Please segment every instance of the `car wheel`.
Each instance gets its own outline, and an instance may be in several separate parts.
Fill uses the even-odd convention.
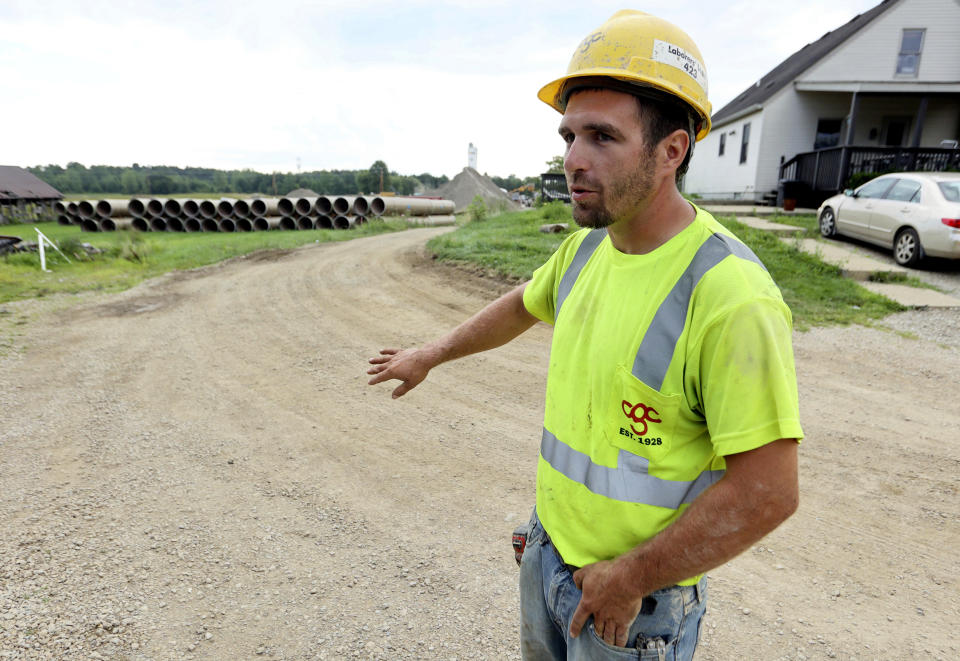
[[[822,236],[830,238],[836,236],[837,232],[836,224],[836,220],[834,212],[831,208],[826,208],[821,214],[819,220],[819,225]]]
[[[897,236],[895,240],[893,254],[897,263],[903,266],[914,267],[920,262],[923,257],[923,251],[918,234],[912,228],[905,228]]]

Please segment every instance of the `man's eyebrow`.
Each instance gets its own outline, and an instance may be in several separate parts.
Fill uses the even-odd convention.
[[[582,126],[583,130],[587,131],[607,134],[618,139],[623,139],[623,134],[618,128],[611,124],[603,122],[590,122]],[[562,136],[572,133],[572,129],[565,125],[560,125],[557,132]]]
[[[622,138],[623,136],[620,130],[611,124],[603,122],[593,122],[591,123],[585,124],[583,128],[589,131],[604,133],[616,138]]]

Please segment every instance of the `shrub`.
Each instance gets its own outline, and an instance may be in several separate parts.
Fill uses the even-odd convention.
[[[570,211],[567,205],[564,202],[556,200],[543,205],[542,210],[543,218],[550,221],[556,221],[570,218]]]
[[[487,216],[487,207],[481,195],[477,194],[473,199],[467,209],[468,217],[470,221],[475,222],[484,220]]]

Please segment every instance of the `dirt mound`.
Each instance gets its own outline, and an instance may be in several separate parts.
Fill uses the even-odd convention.
[[[459,174],[433,194],[454,201],[457,212],[465,210],[473,200],[476,195],[480,195],[484,200],[488,208],[511,211],[519,209],[519,205],[515,203],[489,178],[481,174],[473,168],[466,167]]]

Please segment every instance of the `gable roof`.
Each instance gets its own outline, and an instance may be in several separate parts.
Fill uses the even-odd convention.
[[[35,200],[62,199],[62,194],[51,186],[23,168],[12,166],[0,166],[0,201],[15,201],[20,199]]]
[[[880,4],[864,13],[858,15],[842,26],[825,34],[818,40],[805,46],[782,62],[717,112],[711,118],[712,124],[716,126],[748,109],[761,107],[763,103],[784,87],[793,81],[801,74],[899,1],[897,0],[884,0]]]

